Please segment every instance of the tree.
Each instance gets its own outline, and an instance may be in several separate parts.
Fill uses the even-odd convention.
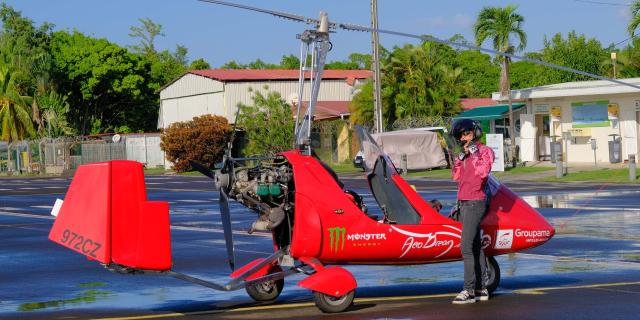
[[[0,18],[3,24],[3,29],[0,35],[0,51],[1,55],[0,60],[4,65],[11,66],[13,83],[17,91],[24,95],[32,95],[34,89],[36,85],[36,80],[33,76],[35,65],[38,59],[48,54],[50,38],[50,33],[53,25],[45,22],[38,27],[36,27],[31,19],[25,18],[20,13],[4,3],[0,4]]]
[[[498,90],[498,86],[500,74],[500,67],[492,61],[491,57],[487,54],[482,53],[476,50],[464,50],[459,52],[455,59],[455,66],[461,68],[463,71],[462,77],[473,84],[469,93],[469,97],[490,97],[492,93]]]
[[[477,45],[481,45],[489,38],[492,40],[493,48],[498,51],[506,53],[513,53],[517,50],[523,50],[526,46],[526,35],[522,28],[524,17],[514,11],[518,8],[512,5],[508,5],[504,8],[496,7],[484,7],[480,12],[474,27],[474,33]],[[500,90],[502,98],[507,98],[509,106],[510,132],[512,136],[511,151],[513,158],[512,164],[514,167],[516,163],[515,146],[515,131],[514,127],[515,121],[513,114],[509,78],[509,69],[510,57],[502,57],[502,71],[500,85]],[[518,40],[518,45],[515,47],[509,39],[513,34]]]
[[[640,25],[640,0],[636,0],[631,4],[630,9],[632,16],[627,29],[628,33],[633,37],[635,35],[635,31]]]
[[[209,63],[205,60],[202,58],[198,59],[197,59],[191,62],[189,66],[189,70],[200,70],[211,69],[211,67]]]
[[[278,92],[269,92],[266,96],[257,91],[252,98],[254,103],[252,106],[239,104],[240,112],[239,119],[236,119],[238,125],[244,129],[246,133],[246,137],[248,141],[243,153],[248,156],[260,154],[273,155],[291,149],[294,143],[294,125],[291,107],[281,97]]]
[[[26,96],[22,96],[18,93],[12,78],[12,71],[5,66],[0,68],[0,139],[11,143],[34,135],[35,131],[31,119],[31,107],[29,106],[30,98]]]
[[[300,66],[300,59],[296,56],[292,54],[288,55],[283,55],[281,59],[280,66],[283,69],[298,69]]]
[[[41,111],[43,126],[43,135],[50,138],[73,135],[75,131],[70,125],[67,120],[67,113],[69,112],[70,106],[67,100],[67,97],[59,94],[54,91],[51,91],[47,94],[36,97]]]
[[[599,41],[594,38],[587,39],[583,34],[578,35],[574,30],[567,34],[566,40],[560,33],[555,34],[550,40],[545,38],[544,45],[540,55],[541,59],[548,62],[579,70],[595,74],[602,75],[606,74],[606,66],[602,65],[603,60],[609,59],[609,53],[604,49]],[[551,69],[544,67],[544,70],[540,72],[541,76],[541,82],[545,84],[576,81],[591,80],[590,77],[555,69]]]
[[[152,55],[157,53],[155,48],[154,41],[157,36],[165,36],[162,32],[162,25],[154,22],[149,18],[142,18],[138,19],[142,24],[142,26],[131,26],[129,36],[135,38],[140,38],[140,44],[131,46],[134,51],[143,54]]]
[[[215,163],[220,162],[224,154],[224,150],[230,138],[232,130],[225,117],[210,115],[204,115],[199,117],[194,117],[192,121],[178,122],[172,124],[161,133],[161,148],[165,152],[167,159],[173,163],[173,169],[178,172],[183,172],[191,170],[189,159],[205,165],[211,169],[214,168]]]
[[[68,101],[71,107],[67,118],[80,134],[123,131],[142,131],[155,129],[157,122],[157,96],[154,92],[155,88],[151,79],[149,62],[138,55],[129,52],[124,48],[105,40],[88,37],[77,31],[71,34],[64,31],[60,31],[52,33],[51,46],[51,54],[54,67],[53,76],[60,92],[68,94]]]

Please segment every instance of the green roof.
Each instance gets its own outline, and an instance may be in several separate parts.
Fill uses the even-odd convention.
[[[484,106],[477,107],[473,109],[465,111],[456,116],[455,119],[464,119],[487,120],[492,120],[502,118],[507,114],[509,110],[509,106],[505,104],[502,105]],[[525,103],[512,103],[513,110],[517,110],[525,106]]]

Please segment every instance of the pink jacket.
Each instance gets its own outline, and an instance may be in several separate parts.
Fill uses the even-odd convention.
[[[484,192],[484,188],[494,160],[494,154],[492,149],[481,143],[477,143],[478,151],[469,155],[463,160],[455,159],[454,166],[452,170],[452,178],[459,183],[458,194],[458,200],[484,200],[486,196]]]

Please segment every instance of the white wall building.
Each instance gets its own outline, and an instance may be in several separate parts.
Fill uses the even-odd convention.
[[[512,98],[526,102],[527,114],[520,115],[520,153],[522,161],[531,161],[548,160],[551,152],[549,146],[553,138],[562,143],[564,156],[568,162],[583,163],[594,163],[594,151],[591,146],[594,138],[596,143],[595,160],[599,163],[609,163],[609,141],[620,138],[621,146],[621,161],[628,161],[629,155],[637,155],[639,147],[640,115],[640,90],[627,86],[606,81],[581,81],[542,86],[512,91]],[[620,80],[635,85],[640,85],[640,77]],[[493,99],[498,100],[500,93],[493,93]]]
[[[234,123],[238,103],[251,105],[253,94],[251,90],[263,93],[270,91],[278,91],[284,100],[290,100],[298,93],[299,70],[244,70],[215,69],[213,70],[196,70],[188,72],[160,89],[160,109],[158,123],[158,128],[165,128],[174,122],[189,121],[194,117],[206,114],[220,115],[226,117],[230,123]],[[342,101],[346,102],[350,101],[356,92],[356,88],[373,75],[367,70],[325,70],[318,98],[320,107],[321,101],[330,102]],[[308,100],[310,90],[307,85],[305,89],[303,100]]]

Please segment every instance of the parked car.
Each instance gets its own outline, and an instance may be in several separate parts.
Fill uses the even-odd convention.
[[[360,168],[364,171],[365,169],[364,154],[362,151],[358,151],[353,161],[354,167],[356,168]]]

